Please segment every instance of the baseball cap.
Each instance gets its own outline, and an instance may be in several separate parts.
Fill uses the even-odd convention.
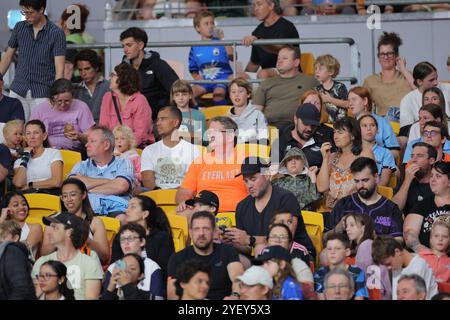
[[[60,212],[50,216],[42,218],[43,223],[48,226],[52,223],[57,223],[65,225],[66,227],[73,228],[82,228],[83,220],[74,214],[67,212]]]
[[[241,166],[241,173],[238,174],[234,177],[237,177],[241,175],[251,175],[257,173],[262,173],[263,169],[267,169],[270,167],[270,163],[266,161],[259,157],[248,157],[246,158],[245,158]]]
[[[193,198],[193,199],[186,200],[185,203],[190,206],[194,206],[195,202],[199,202],[204,204],[214,206],[217,210],[219,207],[219,199],[217,195],[213,192],[207,190],[203,190],[199,192],[198,196]]]
[[[257,285],[261,285],[269,287],[271,290],[273,287],[273,280],[270,274],[267,270],[260,266],[252,266],[246,270],[242,275],[237,277],[237,281],[238,280],[245,284],[250,286]]]
[[[272,246],[266,247],[258,257],[254,259],[254,264],[262,264],[266,261],[273,259],[285,260],[286,261],[291,261],[291,257],[289,251],[284,248],[280,246],[276,245],[277,246]]]
[[[301,105],[297,109],[296,113],[296,117],[302,120],[302,122],[306,125],[311,125],[316,126],[320,125],[320,114],[319,110],[317,110],[316,106],[310,103],[305,103]]]

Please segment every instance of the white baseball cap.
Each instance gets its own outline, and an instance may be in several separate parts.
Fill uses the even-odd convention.
[[[273,287],[273,281],[272,277],[268,271],[262,267],[260,266],[252,266],[244,272],[244,274],[236,278],[240,281],[247,285],[253,286],[258,284],[260,285],[269,287],[271,290]]]

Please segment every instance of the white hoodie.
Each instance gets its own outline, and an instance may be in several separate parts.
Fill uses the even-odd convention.
[[[238,143],[253,142],[258,142],[255,140],[268,139],[268,132],[267,121],[263,113],[254,107],[250,101],[249,103],[245,108],[240,116],[238,116],[233,113],[234,107],[230,109],[227,115],[229,117],[236,122],[239,130],[238,139]]]

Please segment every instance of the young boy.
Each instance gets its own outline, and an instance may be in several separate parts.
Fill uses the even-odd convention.
[[[372,256],[375,264],[382,264],[392,270],[392,299],[397,301],[397,286],[399,278],[403,275],[408,274],[416,274],[420,276],[424,279],[427,286],[427,300],[430,300],[432,296],[438,293],[436,278],[434,277],[432,269],[427,265],[426,261],[419,256],[411,253],[404,249],[401,243],[400,243],[390,236],[379,236],[373,241],[372,248]]]
[[[327,273],[332,269],[338,268],[346,270],[351,274],[355,282],[355,291],[354,300],[363,300],[369,297],[365,279],[364,271],[355,266],[346,264],[345,260],[351,253],[350,246],[350,242],[346,234],[340,233],[331,233],[328,237],[325,243],[325,252],[330,265],[327,267],[321,267],[314,275],[316,291],[320,300],[324,300],[324,279]]]
[[[340,69],[340,64],[337,59],[330,55],[322,55],[317,58],[314,64],[315,70],[315,77],[321,84],[315,88],[320,92],[322,100],[323,100],[327,111],[329,115],[329,122],[332,123],[338,119],[346,116],[346,110],[348,107],[348,92],[344,84],[333,80],[339,73]]]
[[[119,231],[120,246],[125,256],[127,253],[135,253],[144,258],[144,262],[145,268],[144,277],[138,285],[138,288],[144,291],[149,291],[151,295],[151,300],[163,300],[165,295],[165,294],[161,270],[158,264],[149,258],[146,257],[145,244],[146,231],[141,225],[131,222],[121,227]],[[124,267],[122,260],[118,260],[109,266],[105,275],[104,290],[107,290],[111,276],[115,267],[122,268]]]
[[[23,120],[11,120],[6,123],[3,128],[4,143],[10,150],[11,154],[15,161],[19,156],[19,152],[22,147],[23,135]]]
[[[303,151],[295,147],[290,149],[289,149],[285,156],[282,160],[280,164],[279,174],[273,180],[272,184],[276,185],[292,192],[296,197],[302,210],[310,210],[313,202],[321,198],[321,193],[317,192],[316,180],[316,176],[318,169],[316,166],[309,168],[306,157]]]
[[[189,55],[189,70],[192,76],[196,80],[227,80],[233,73],[229,61],[233,59],[231,48],[226,48],[223,46],[192,46]],[[214,19],[214,13],[207,11],[202,11],[197,13],[193,20],[194,27],[204,41],[219,40],[223,40],[223,31],[214,28],[215,24]],[[226,105],[227,103],[225,99],[226,95],[226,84],[198,84],[193,86],[194,98],[212,92],[214,105]]]
[[[229,85],[229,95],[233,106],[228,113],[227,116],[236,122],[239,131],[238,139],[238,143],[256,143],[268,140],[268,132],[267,121],[263,113],[255,108],[249,100],[252,94],[252,85],[247,80],[240,78],[235,78]]]

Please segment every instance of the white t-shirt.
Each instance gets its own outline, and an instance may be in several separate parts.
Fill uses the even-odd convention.
[[[45,148],[43,154],[39,157],[35,158],[31,158],[28,163],[27,170],[27,183],[30,182],[41,181],[45,180],[50,179],[52,175],[51,170],[51,164],[56,161],[60,161],[63,162],[61,154],[59,150],[50,148]],[[14,168],[18,168],[22,160],[19,159],[14,162]]]
[[[422,105],[422,92],[421,94],[417,88],[407,94],[403,97],[400,103],[400,127],[412,124],[419,120],[419,110]],[[446,102],[446,108],[445,108],[447,115],[450,115],[450,84],[446,83],[439,83],[437,87],[442,91]]]
[[[397,300],[397,286],[399,278],[403,275],[407,275],[416,274],[422,277],[426,284],[427,289],[427,293],[426,300],[430,300],[434,295],[438,293],[438,288],[437,284],[436,279],[431,268],[428,266],[427,262],[418,255],[414,255],[413,259],[411,261],[408,266],[400,271],[393,272],[392,287],[392,300]]]
[[[147,147],[144,150],[141,156],[141,172],[150,170],[155,172],[155,184],[162,189],[173,189],[180,186],[190,165],[196,157],[200,156],[201,152],[200,148],[182,139],[175,147],[171,148],[167,147],[162,140]]]

